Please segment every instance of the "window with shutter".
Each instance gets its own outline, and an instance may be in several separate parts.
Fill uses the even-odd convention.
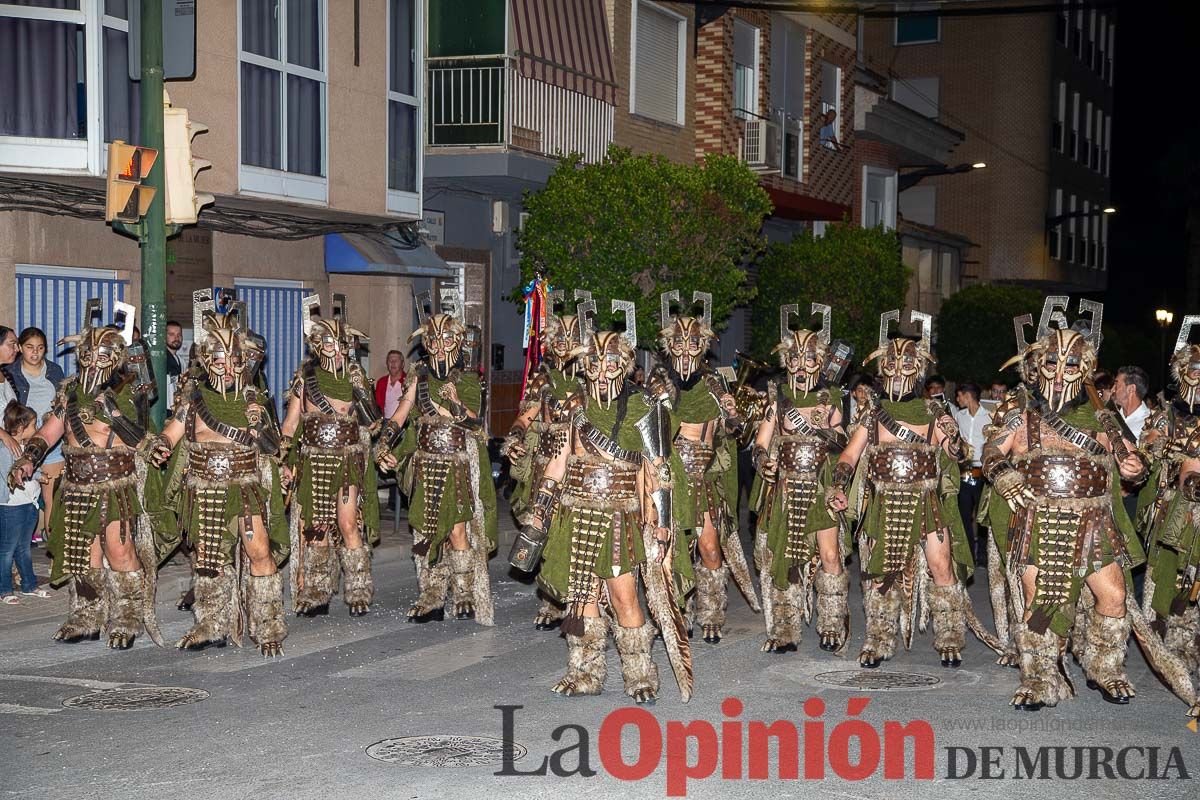
[[[635,6],[634,36],[632,112],[672,124],[683,124],[683,73],[681,62],[685,32],[685,19],[647,3],[638,1]]]

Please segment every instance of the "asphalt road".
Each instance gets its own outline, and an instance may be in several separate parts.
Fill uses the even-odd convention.
[[[928,634],[918,634],[911,649],[871,673],[859,670],[855,658],[864,627],[856,597],[852,646],[843,658],[819,652],[810,630],[797,654],[761,654],[762,622],[733,590],[725,639],[719,645],[694,644],[696,696],[682,704],[659,643],[654,654],[663,676],[660,701],[618,737],[611,713],[632,707],[621,690],[619,661],[610,646],[607,691],[598,697],[564,699],[548,691],[565,668],[566,647],[558,632],[535,632],[530,624],[537,605],[531,587],[510,575],[500,555],[492,561],[498,621],[492,629],[465,622],[406,625],[403,613],[417,593],[407,536],[388,537],[375,559],[378,592],[370,616],[351,620],[338,600],[327,618],[293,619],[283,658],[268,662],[250,648],[184,653],[139,639],[131,652],[110,652],[98,642],[64,646],[49,639],[65,613],[65,596],[0,608],[0,798],[543,798],[588,797],[658,798],[685,787],[688,797],[955,797],[1056,798],[1078,791],[1093,797],[1196,798],[1194,776],[1200,773],[1200,735],[1186,728],[1185,708],[1150,673],[1132,645],[1129,672],[1140,693],[1130,707],[1113,707],[1085,688],[1077,665],[1071,670],[1081,697],[1037,714],[1019,714],[1008,707],[1018,673],[995,665],[989,651],[970,637],[961,670],[940,668]],[[917,779],[913,743],[901,758],[904,779],[887,777],[882,763],[849,780],[890,722],[928,721],[933,775]],[[769,778],[749,778],[752,758],[738,759],[737,735],[757,741],[755,721],[790,720],[801,730],[799,780],[780,780],[776,746],[765,750]],[[187,572],[174,562],[161,573],[158,616],[165,636],[173,642],[187,630],[191,618],[173,607]],[[501,775],[502,713],[496,705],[522,706],[512,712],[513,770],[531,772],[557,751],[559,772],[579,772],[581,749],[594,775]],[[713,766],[713,776],[682,782],[687,763]],[[180,703],[163,708],[103,708],[138,701]],[[855,718],[868,724],[844,727],[851,698],[861,698]],[[990,622],[984,587],[974,586],[979,615]],[[643,779],[622,781],[617,756]],[[1075,781],[1054,776],[1073,774],[1077,755],[1083,772]],[[514,530],[504,525],[502,555]],[[804,777],[824,763],[824,778]],[[884,738],[883,760],[896,749]],[[1044,765],[1050,778],[1031,779]],[[428,743],[410,737],[445,737]]]

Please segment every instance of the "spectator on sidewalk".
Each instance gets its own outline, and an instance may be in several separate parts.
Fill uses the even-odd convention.
[[[0,415],[10,402],[16,399],[15,392],[7,375],[8,367],[17,359],[19,352],[18,340],[14,330],[6,326],[0,325]],[[9,450],[15,457],[19,457],[21,449],[12,436],[2,429],[0,424],[0,447]]]
[[[378,379],[375,386],[375,397],[378,407],[382,410],[384,419],[388,419],[395,411],[403,395],[406,374],[405,369],[405,362],[403,354],[397,350],[389,350],[386,357],[387,373]]]
[[[8,377],[12,384],[17,402],[33,409],[38,414],[37,427],[42,424],[49,413],[59,385],[64,379],[63,370],[56,363],[46,360],[47,340],[45,333],[37,327],[27,327],[19,334],[20,361],[8,368]],[[63,459],[60,442],[47,454],[41,465],[44,480],[42,486],[43,510],[43,520],[33,540],[40,542],[52,511],[54,483],[63,470]]]
[[[981,458],[985,441],[984,429],[991,424],[991,415],[982,405],[980,399],[981,388],[973,381],[965,381],[957,385],[955,404],[957,408],[953,415],[963,441],[967,444],[970,463],[963,467],[961,484],[958,495],[958,506],[977,564],[986,564],[987,545],[975,520],[984,487]]]
[[[166,347],[165,368],[167,379],[167,405],[168,413],[174,406],[174,395],[181,375],[186,365],[180,354],[183,338],[182,324],[175,320],[169,320],[166,324],[165,343]]]
[[[1149,379],[1145,370],[1137,366],[1122,366],[1118,370],[1112,393],[1113,401],[1120,411],[1123,420],[1133,435],[1135,442],[1139,439],[1150,410],[1145,401],[1149,391]]]
[[[1093,383],[1100,401],[1103,405],[1107,405],[1112,396],[1114,387],[1114,380],[1112,374],[1105,370],[1098,369],[1094,372],[1093,379]]]
[[[0,448],[0,472],[5,478],[0,483],[0,603],[14,605],[19,603],[12,584],[12,568],[15,563],[20,576],[20,592],[23,597],[50,598],[50,592],[38,588],[31,557],[31,535],[37,522],[37,503],[41,487],[36,479],[30,479],[20,488],[9,490],[6,477],[16,459],[7,448]],[[5,430],[23,446],[31,438],[37,427],[37,414],[30,408],[13,401],[4,409],[3,422]]]

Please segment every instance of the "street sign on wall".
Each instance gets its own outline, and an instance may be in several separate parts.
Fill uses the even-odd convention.
[[[196,10],[197,0],[159,0],[162,4],[162,18],[163,40],[162,44],[164,80],[191,79],[195,75]],[[140,10],[141,0],[132,0],[128,4],[129,38],[128,57],[128,72],[131,80],[139,81],[141,77],[140,44]]]

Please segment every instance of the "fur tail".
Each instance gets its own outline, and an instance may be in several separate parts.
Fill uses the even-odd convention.
[[[1191,706],[1195,705],[1197,701],[1196,689],[1192,683],[1186,666],[1175,656],[1155,634],[1131,595],[1126,593],[1126,608],[1132,619],[1133,632],[1149,664],[1175,694]]]
[[[721,547],[725,561],[729,566],[735,582],[754,612],[760,612],[762,609],[739,538],[735,529],[727,534],[721,543]]]

